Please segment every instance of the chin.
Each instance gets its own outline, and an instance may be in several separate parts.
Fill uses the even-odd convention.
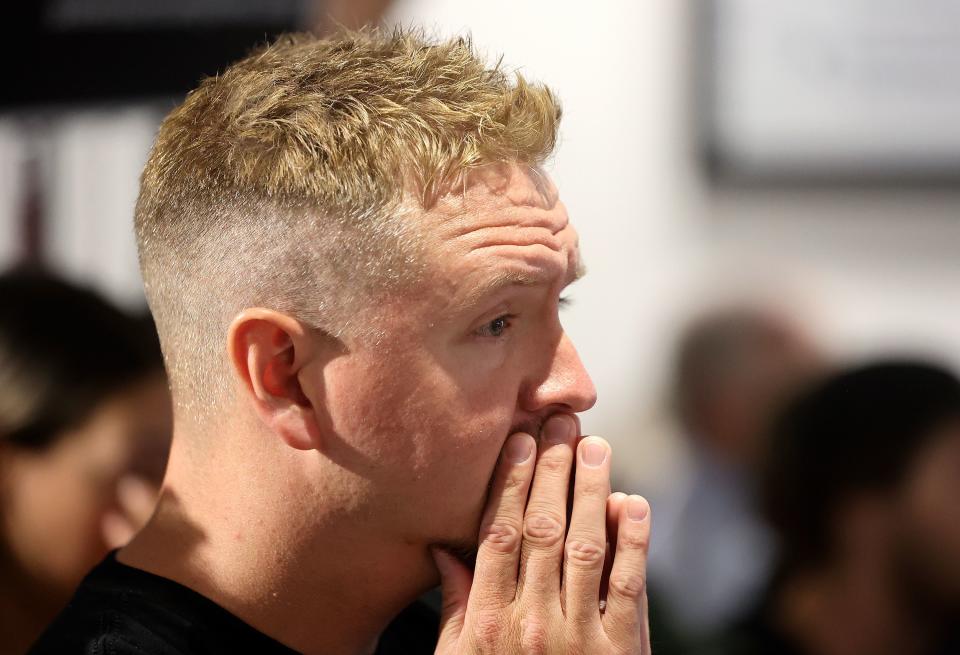
[[[429,545],[440,549],[453,555],[472,569],[475,563],[478,547],[478,540],[480,520],[480,512],[476,512],[467,517],[461,517],[456,524],[452,521],[443,526],[428,539]]]
[[[489,497],[491,482],[488,481],[469,506],[461,505],[444,512],[437,512],[436,516],[443,516],[442,523],[434,525],[433,534],[428,537],[430,546],[439,548],[453,555],[473,570],[476,561],[481,520]]]
[[[440,549],[452,555],[472,570],[475,568],[477,553],[477,545],[475,540],[473,543],[467,542],[439,541],[441,542],[434,542],[431,547]]]

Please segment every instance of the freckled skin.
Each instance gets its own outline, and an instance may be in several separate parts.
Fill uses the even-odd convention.
[[[536,433],[546,417],[558,411],[581,412],[593,405],[597,394],[560,322],[558,300],[563,289],[576,277],[579,261],[577,236],[551,182],[541,173],[528,173],[517,167],[499,167],[476,172],[465,191],[448,195],[423,217],[428,249],[426,282],[412,293],[389,301],[381,313],[386,340],[378,347],[358,349],[332,363],[326,371],[328,403],[335,432],[349,436],[340,453],[331,445],[328,457],[348,463],[363,480],[359,493],[375,510],[379,534],[398,536],[408,543],[446,543],[464,547],[474,546],[488,483],[504,441],[517,428]],[[489,280],[520,275],[527,283],[506,283],[496,290],[485,287]]]

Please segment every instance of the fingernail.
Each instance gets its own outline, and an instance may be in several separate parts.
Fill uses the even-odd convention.
[[[574,437],[575,423],[571,417],[562,414],[558,414],[549,418],[544,427],[542,433],[542,437],[545,442],[552,444],[562,443],[571,439]]]
[[[516,464],[520,464],[528,460],[532,453],[533,447],[533,441],[528,435],[514,435],[511,439],[506,448],[506,454],[509,461]]]
[[[606,458],[608,450],[606,444],[598,441],[590,441],[585,443],[581,449],[581,460],[584,465],[591,467],[598,467],[602,465]]]
[[[648,513],[648,504],[641,496],[632,495],[628,498],[626,511],[629,519],[635,521],[641,521],[645,519]]]

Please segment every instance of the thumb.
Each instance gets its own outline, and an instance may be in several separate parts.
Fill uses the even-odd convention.
[[[469,569],[454,556],[436,547],[432,547],[431,552],[441,577],[442,607],[440,621],[440,632],[437,651],[441,652],[456,643],[464,624],[470,590],[472,585],[472,574]]]

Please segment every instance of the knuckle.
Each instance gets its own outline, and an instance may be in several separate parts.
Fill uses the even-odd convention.
[[[646,552],[649,546],[649,534],[646,532],[623,531],[617,538],[618,546],[630,550],[638,550]]]
[[[533,617],[528,617],[522,620],[521,625],[520,643],[522,652],[526,655],[541,655],[546,653],[549,643],[547,631],[544,623],[537,618]]]
[[[564,534],[564,527],[562,521],[555,516],[545,511],[540,511],[529,512],[524,519],[523,528],[523,537],[525,541],[531,542],[535,545],[546,547],[556,545],[562,538]]]
[[[600,624],[598,617],[583,615],[572,619],[568,616],[565,627],[566,647],[564,651],[565,655],[591,655],[601,653],[606,655],[618,652],[611,649],[612,641],[604,635],[602,629],[598,630]],[[634,654],[637,651],[626,651]]]
[[[518,472],[513,472],[504,477],[503,488],[503,495],[517,495],[526,483],[526,477]]]
[[[567,542],[566,549],[566,559],[569,565],[593,568],[602,565],[605,558],[605,548],[592,541],[584,540],[573,540]]]
[[[520,535],[518,529],[513,525],[505,521],[495,520],[482,528],[480,542],[487,547],[496,552],[505,553],[515,553],[519,547],[520,541]]]
[[[471,627],[471,632],[474,639],[477,644],[487,646],[497,644],[500,640],[504,624],[503,618],[499,612],[491,611],[480,611],[475,614]]]
[[[608,495],[607,488],[608,484],[605,480],[598,476],[582,476],[577,479],[576,487],[575,491],[578,496],[587,496],[591,497],[598,496],[603,496],[605,499]]]
[[[541,457],[537,464],[537,474],[542,477],[545,473],[551,476],[566,476],[572,456],[548,452]]]
[[[644,595],[646,590],[646,581],[643,575],[636,573],[619,572],[611,575],[609,582],[609,591],[628,600],[639,602]]]

